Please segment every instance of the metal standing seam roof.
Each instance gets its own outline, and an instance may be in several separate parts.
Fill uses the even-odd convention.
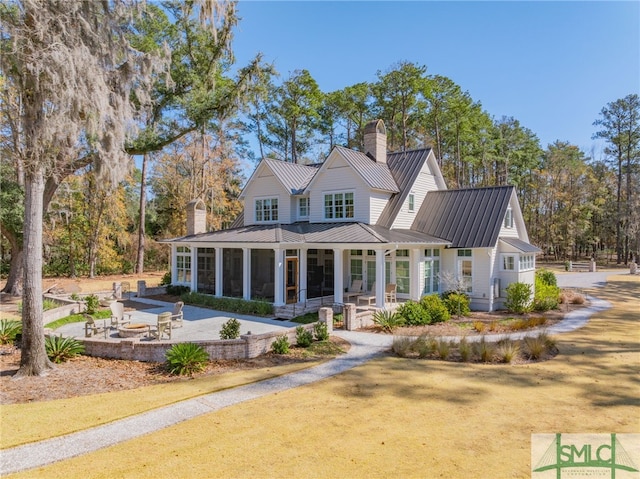
[[[215,243],[301,243],[339,244],[385,244],[389,243],[404,244],[449,244],[445,240],[411,230],[390,230],[384,227],[367,225],[362,223],[316,223],[298,222],[300,223],[244,226],[237,228],[206,233],[167,240],[164,242]]]
[[[517,238],[511,237],[499,237],[499,240],[517,249],[523,253],[541,253],[542,251],[541,249]]]
[[[452,190],[429,191],[410,229],[451,241],[452,248],[469,248],[492,247],[496,245],[507,207],[514,190],[514,186],[476,188]]]
[[[387,164],[400,192],[391,197],[378,219],[377,224],[384,227],[390,228],[397,216],[403,204],[418,176],[431,151],[431,148],[426,148],[401,152],[389,153],[387,156]]]
[[[278,160],[268,159],[262,159],[268,165],[274,174],[285,187],[288,193],[295,195],[301,194],[307,186],[313,177],[318,171],[320,165],[302,165]]]
[[[371,188],[396,193],[400,191],[392,174],[387,164],[378,162],[361,152],[339,146],[334,147],[350,165],[364,180]]]

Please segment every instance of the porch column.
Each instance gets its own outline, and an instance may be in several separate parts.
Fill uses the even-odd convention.
[[[190,287],[191,291],[197,291],[197,252],[198,248],[194,247],[191,247],[191,278]]]
[[[171,284],[175,284],[177,280],[177,247],[175,244],[171,244]]]
[[[419,300],[422,294],[421,287],[422,278],[420,278],[420,265],[421,249],[411,249],[410,252],[410,268],[409,272],[410,276],[410,299],[415,300]]]
[[[299,256],[300,259],[299,264],[299,284],[300,294],[298,300],[300,302],[305,302],[308,295],[307,288],[307,249],[299,249]]]
[[[252,249],[246,248],[242,248],[243,254],[243,300],[251,300],[251,265],[250,263],[251,257],[250,253]]]
[[[344,260],[343,249],[337,248],[333,249],[334,255],[334,303],[343,304],[344,298],[344,271]]]
[[[385,271],[385,249],[375,250],[376,256],[376,289],[375,293],[376,299],[376,308],[384,308],[385,304],[385,290],[386,286]]]
[[[279,249],[274,249],[275,256],[274,267],[274,306],[282,306],[285,304],[284,299],[284,251]]]
[[[218,297],[222,297],[223,287],[223,248],[217,247],[215,250],[215,290],[214,295]]]

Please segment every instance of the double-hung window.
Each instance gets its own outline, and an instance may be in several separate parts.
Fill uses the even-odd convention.
[[[266,198],[264,199],[255,199],[255,218],[256,222],[267,222],[278,221],[278,198]]]
[[[513,212],[511,208],[508,208],[505,215],[504,220],[504,227],[507,228],[513,228]]]
[[[308,197],[301,197],[303,198],[299,198],[298,205],[298,214],[299,218],[308,218],[309,216],[309,208],[310,204],[309,199]]]
[[[516,263],[514,255],[503,255],[502,258],[502,270],[505,271],[515,271],[515,263]]]
[[[324,219],[347,219],[354,218],[354,192],[340,192],[338,193],[330,193],[324,194]]]
[[[184,284],[186,283],[190,283],[191,279],[191,248],[184,246],[178,246],[176,252],[176,271],[177,275],[176,282]]]

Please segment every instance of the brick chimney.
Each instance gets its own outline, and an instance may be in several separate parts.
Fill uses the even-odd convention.
[[[195,199],[188,203],[187,208],[187,234],[188,236],[206,232],[206,207],[204,203],[201,199]]]
[[[387,151],[386,129],[382,120],[375,120],[370,122],[365,126],[364,135],[364,153],[370,155],[379,163],[386,163],[387,159],[386,157]]]

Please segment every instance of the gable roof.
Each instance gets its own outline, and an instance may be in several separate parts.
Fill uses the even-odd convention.
[[[268,168],[273,174],[289,195],[298,195],[302,193],[319,169],[320,165],[304,165],[266,158],[263,158],[247,182],[239,198],[244,197],[245,192],[250,184],[258,177],[257,172],[264,168]]]
[[[514,186],[493,187],[432,191],[428,192],[424,201],[410,229],[451,241],[453,248],[471,248],[492,247],[496,245],[507,207],[514,192]]]
[[[395,193],[400,192],[387,164],[378,162],[363,153],[336,145],[320,168],[318,173],[322,172],[326,165],[331,162],[331,158],[334,153],[339,154],[370,188]],[[315,179],[312,179],[307,186],[307,190],[312,185]]]
[[[397,216],[403,204],[425,163],[431,151],[431,148],[425,148],[414,150],[391,153],[387,153],[387,161],[388,167],[398,187],[399,192],[390,198],[378,219],[377,224],[384,227],[390,228]]]

